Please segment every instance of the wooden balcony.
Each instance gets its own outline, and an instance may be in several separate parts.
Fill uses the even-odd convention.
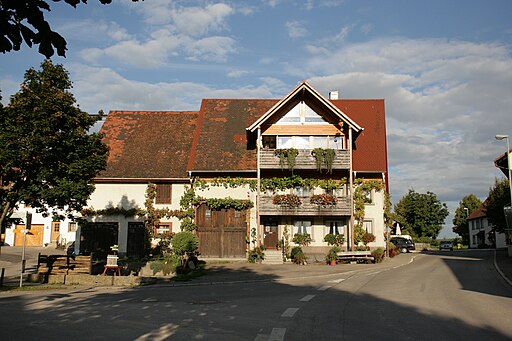
[[[350,196],[338,197],[337,205],[323,207],[316,204],[310,204],[310,196],[300,197],[303,204],[296,208],[288,208],[273,204],[272,201],[273,195],[265,195],[260,196],[260,215],[282,216],[286,215],[287,216],[350,216],[351,212],[350,205]]]
[[[281,169],[279,157],[275,155],[275,149],[260,149],[260,169]],[[296,158],[296,164],[294,169],[313,170],[317,169],[316,160],[311,154],[311,150],[299,150],[299,154]],[[333,162],[332,169],[337,170],[341,169],[346,170],[350,169],[350,156],[348,150],[336,150],[336,156]],[[287,168],[286,163],[284,168]]]

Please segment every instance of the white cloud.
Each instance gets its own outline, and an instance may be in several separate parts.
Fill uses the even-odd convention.
[[[230,70],[226,75],[227,77],[232,78],[239,78],[245,76],[246,76],[251,73],[250,72],[246,70]]]
[[[228,55],[236,52],[236,47],[235,49],[236,42],[232,39],[228,37],[215,36],[201,39],[193,42],[187,45],[185,49],[190,60],[202,60],[217,61],[221,62],[226,60]]]
[[[308,35],[308,31],[304,26],[304,22],[296,21],[287,21],[285,25],[288,33],[289,37],[294,38],[298,38],[303,37]]]
[[[198,7],[192,7],[173,10],[171,14],[175,28],[181,34],[193,36],[203,36],[210,32],[217,32],[226,29],[225,19],[234,12],[230,6],[222,3],[208,5],[204,8]]]

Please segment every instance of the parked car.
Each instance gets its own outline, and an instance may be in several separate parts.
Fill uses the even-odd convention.
[[[453,246],[451,242],[449,241],[441,241],[439,245],[439,250],[448,250],[453,251]]]
[[[415,250],[415,245],[413,241],[412,240],[400,237],[395,237],[390,239],[390,242],[394,244],[402,253],[410,252],[414,250]]]

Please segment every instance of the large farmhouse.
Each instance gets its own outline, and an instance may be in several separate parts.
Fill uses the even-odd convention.
[[[324,236],[328,234],[344,234],[346,248],[353,248],[355,229],[370,232],[376,237],[369,247],[384,247],[384,214],[388,189],[386,133],[384,99],[357,100],[339,99],[334,91],[326,98],[304,80],[283,99],[203,99],[199,111],[182,112],[110,111],[101,130],[110,151],[107,169],[94,180],[96,189],[83,213],[87,222],[59,224],[65,227],[73,225],[70,233],[54,228],[59,222],[48,223],[48,236],[40,237],[40,242],[72,240],[76,232],[76,248],[83,254],[109,250],[112,245],[119,245],[119,254],[140,255],[144,249],[145,231],[150,214],[155,233],[170,233],[194,226],[201,243],[200,251],[203,256],[224,257],[244,257],[247,247],[259,245],[275,249],[283,239],[291,241],[296,233],[308,233],[312,240],[310,248],[325,248]],[[10,234],[11,245],[16,245],[14,232]]]

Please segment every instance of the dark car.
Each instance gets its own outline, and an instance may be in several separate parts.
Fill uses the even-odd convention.
[[[453,246],[451,242],[449,241],[441,241],[439,245],[439,250],[448,250],[453,251]]]
[[[400,237],[395,237],[390,240],[391,244],[392,243],[403,253],[410,252],[414,250],[415,250],[415,245],[413,241],[409,239]]]

